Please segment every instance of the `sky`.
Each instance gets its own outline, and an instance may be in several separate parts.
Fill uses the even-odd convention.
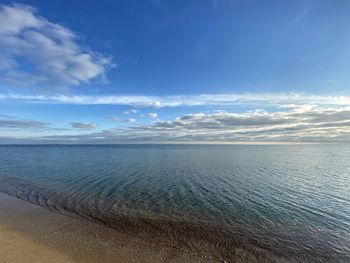
[[[43,0],[14,2],[0,0],[0,144],[25,143],[83,144],[88,143],[206,143],[346,142],[350,139],[350,0],[316,0],[275,1],[245,0],[151,0],[47,1]]]

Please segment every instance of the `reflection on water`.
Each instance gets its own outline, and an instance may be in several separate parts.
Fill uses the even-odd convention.
[[[95,221],[129,234],[164,245],[176,247],[185,251],[222,260],[248,261],[253,258],[262,261],[350,262],[350,147],[346,145],[233,146],[195,145],[125,145],[121,146],[0,146],[0,190],[62,213],[69,213]]]

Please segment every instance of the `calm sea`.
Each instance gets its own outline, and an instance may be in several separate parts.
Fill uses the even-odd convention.
[[[91,220],[131,235],[166,246],[170,246],[203,256],[220,260],[250,262],[350,262],[350,145],[241,145],[143,145],[73,146],[0,146],[0,191],[46,207],[54,211]]]

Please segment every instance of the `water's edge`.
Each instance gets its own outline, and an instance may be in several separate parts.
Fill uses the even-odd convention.
[[[33,186],[18,178],[14,177],[7,177],[9,178],[0,180],[0,192],[20,199],[45,208],[53,212],[72,217],[90,221],[113,229],[121,233],[142,239],[146,242],[152,242],[160,246],[170,247],[189,254],[219,262],[225,261],[230,262],[306,262],[332,262],[333,258],[323,251],[311,251],[306,248],[304,249],[299,246],[297,251],[292,247],[279,246],[278,242],[262,238],[257,239],[254,233],[249,233],[245,232],[241,229],[233,229],[204,221],[182,220],[163,218],[135,217],[123,213],[119,214],[110,212],[107,205],[103,210],[98,208],[94,208],[85,204],[77,204],[68,197],[59,196],[47,189]],[[300,253],[301,248],[304,253]]]

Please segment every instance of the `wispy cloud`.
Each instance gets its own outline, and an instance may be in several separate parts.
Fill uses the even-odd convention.
[[[88,105],[126,105],[138,107],[155,107],[153,108],[168,107],[195,106],[219,106],[242,105],[254,105],[258,106],[265,105],[271,105],[287,107],[295,105],[307,104],[308,105],[336,105],[341,106],[350,105],[350,97],[346,96],[330,96],[295,93],[250,93],[246,94],[206,94],[189,96],[185,95],[158,97],[160,96],[106,95],[95,96],[93,95],[75,95],[71,96],[61,95],[34,95],[12,94],[0,94],[0,100],[28,102],[33,103],[48,103],[65,104]]]
[[[136,119],[132,118],[130,118],[125,121],[128,123],[132,123],[136,122]]]
[[[17,118],[17,117],[5,115],[0,115],[0,130],[37,130],[50,129],[50,124],[48,123],[38,121],[22,119]]]
[[[305,8],[305,7],[303,8],[299,11],[295,17],[292,22],[292,24],[295,24],[301,21],[310,13],[310,9],[309,8]]]
[[[81,129],[86,130],[94,129],[98,126],[94,123],[88,123],[76,122],[72,122],[70,123],[73,128]]]
[[[30,130],[36,129],[40,129],[47,128],[49,124],[37,121],[19,120],[5,120],[1,119],[0,122],[0,129],[21,129],[19,130],[28,129],[32,129]]]
[[[87,83],[95,79],[106,80],[105,75],[107,70],[114,66],[110,57],[97,53],[78,44],[78,38],[76,34],[64,26],[51,22],[44,18],[38,15],[35,9],[26,5],[15,4],[11,5],[0,5],[0,69],[3,73],[0,79],[3,83],[7,83],[13,86],[38,86],[42,85],[67,86],[78,85],[82,83]],[[22,62],[27,66],[24,67]]]

